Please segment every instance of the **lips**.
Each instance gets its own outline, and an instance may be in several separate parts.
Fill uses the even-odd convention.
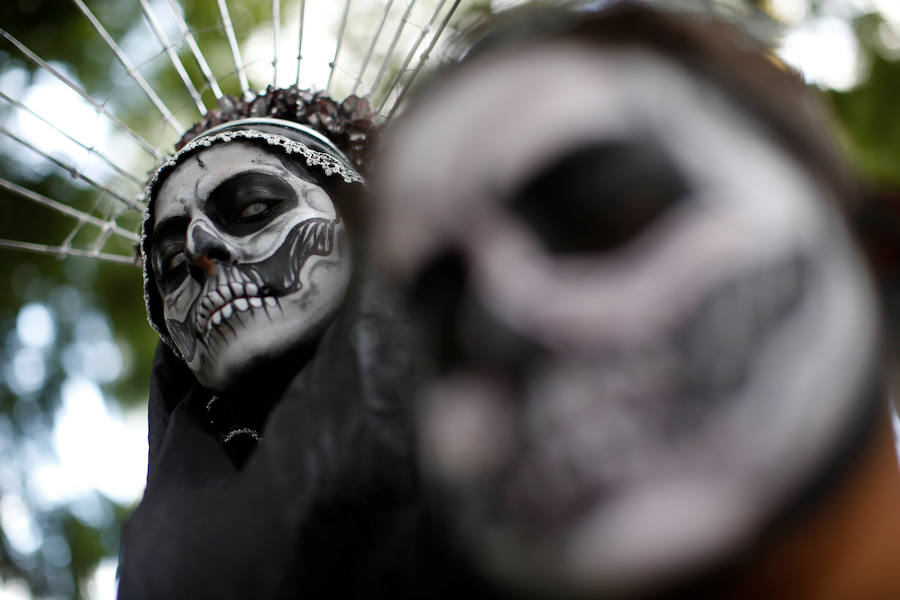
[[[216,287],[206,290],[204,295],[198,303],[195,318],[195,326],[197,331],[202,334],[208,334],[212,329],[221,325],[236,314],[259,309],[265,309],[277,307],[278,303],[274,296],[260,296],[260,287],[253,282],[234,282],[221,283]]]

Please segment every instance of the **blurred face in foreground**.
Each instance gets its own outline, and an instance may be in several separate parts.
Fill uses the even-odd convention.
[[[197,380],[217,393],[229,389],[242,375],[316,339],[342,302],[352,268],[344,226],[330,197],[311,175],[282,155],[270,153],[254,145],[233,142],[211,146],[180,164],[163,183],[157,195],[151,260],[163,306],[166,328]]]
[[[405,287],[421,320],[423,372],[418,405],[424,473],[444,491],[462,537],[490,570],[520,585],[586,591],[643,585],[701,566],[749,538],[809,477],[838,436],[868,377],[875,347],[874,309],[868,283],[827,188],[769,135],[765,127],[714,85],[651,50],[555,40],[476,57],[439,83],[398,124],[384,150],[376,244],[382,262]]]

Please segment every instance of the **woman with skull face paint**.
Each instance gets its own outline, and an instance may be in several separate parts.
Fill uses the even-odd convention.
[[[366,156],[373,134],[368,103],[353,96],[342,104],[295,89],[271,91],[250,103],[230,99],[184,137],[177,154],[156,172],[149,186],[142,249],[149,320],[162,338],[154,365],[150,402],[150,459],[146,494],[124,529],[120,573],[121,598],[273,598],[328,594],[402,597],[413,581],[431,576],[422,563],[421,528],[422,513],[415,490],[405,412],[406,357],[396,340],[403,335],[392,293],[365,267],[359,198]]]
[[[900,553],[899,482],[884,397],[877,378],[878,322],[872,287],[840,214],[855,202],[856,188],[807,89],[766,55],[761,45],[730,27],[619,3],[600,13],[523,13],[498,28],[412,102],[379,153],[375,252],[405,291],[418,317],[420,381],[416,393],[420,468],[456,529],[459,544],[491,578],[538,595],[588,597],[841,598],[900,598],[900,581],[892,565]]]
[[[344,154],[325,137],[306,126],[268,117],[235,120],[210,129],[187,145],[156,173],[149,189],[150,206],[145,224],[144,248],[148,314],[164,340],[186,364],[202,387],[213,394],[205,405],[227,448],[234,448],[234,440],[255,438],[284,378],[286,363],[301,364],[343,302],[354,264],[344,220],[336,203],[352,201],[352,185],[363,181]],[[216,421],[225,414],[231,417],[224,422]],[[241,398],[253,394],[253,403]]]

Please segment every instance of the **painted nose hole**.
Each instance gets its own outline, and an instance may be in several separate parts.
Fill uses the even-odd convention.
[[[189,269],[193,277],[198,280],[211,273],[218,263],[230,263],[234,259],[222,240],[200,227],[193,227],[189,233],[190,238],[186,250],[186,254],[189,260]]]
[[[189,248],[192,258],[199,259],[203,257],[213,260],[226,262],[230,262],[232,257],[224,242],[201,228],[194,228],[191,233],[191,242]]]

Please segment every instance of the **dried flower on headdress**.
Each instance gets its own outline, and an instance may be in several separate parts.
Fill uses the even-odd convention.
[[[274,88],[270,85],[266,91],[248,100],[226,95],[221,98],[217,107],[209,112],[193,127],[185,133],[176,145],[178,151],[192,140],[211,128],[234,120],[251,117],[268,117],[282,119],[310,126],[325,135],[348,156],[357,169],[363,170],[374,142],[377,129],[373,122],[375,116],[367,99],[353,95],[339,103],[322,92],[313,92],[293,86],[286,88]]]

